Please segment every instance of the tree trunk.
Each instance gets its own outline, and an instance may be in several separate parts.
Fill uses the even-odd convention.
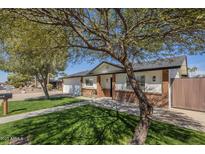
[[[50,98],[47,87],[47,76],[44,80],[44,78],[40,79],[37,75],[37,78],[38,80],[41,85],[41,86],[43,89],[45,96],[46,99],[49,99]]]
[[[48,73],[47,80],[47,84],[51,83],[50,82],[50,77]]]
[[[37,76],[35,76],[35,88],[37,88]]]
[[[146,140],[148,132],[149,125],[150,121],[149,118],[152,113],[153,109],[146,96],[142,90],[141,89],[138,82],[135,77],[133,68],[131,63],[129,62],[125,62],[124,64],[126,73],[127,73],[128,78],[131,85],[139,101],[140,117],[140,121],[138,127],[136,127],[133,139],[131,142],[131,144],[144,144]]]
[[[46,85],[42,86],[46,99],[49,99],[50,98],[47,87],[47,83]]]

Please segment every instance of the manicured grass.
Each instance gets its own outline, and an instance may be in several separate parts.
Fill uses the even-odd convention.
[[[7,115],[10,115],[22,113],[36,110],[48,108],[63,105],[78,102],[80,101],[80,99],[72,98],[60,97],[62,98],[50,98],[49,100],[41,99],[35,100],[17,101],[13,101],[9,102],[9,114]],[[2,115],[2,108],[0,105],[0,117],[4,115]]]
[[[133,136],[135,126],[138,122],[138,118],[135,116],[129,115],[125,113],[119,113],[115,111],[106,109],[99,108],[88,105],[80,107],[67,110],[62,112],[58,112],[36,117],[0,125],[0,144],[8,144],[9,142],[8,137],[26,137],[33,144],[129,144],[129,143]],[[150,128],[146,144],[205,144],[205,133],[177,127],[169,124],[153,121]]]

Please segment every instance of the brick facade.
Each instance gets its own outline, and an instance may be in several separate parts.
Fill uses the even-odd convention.
[[[146,95],[148,99],[151,103],[152,104],[154,105],[152,106],[161,107],[168,107],[168,96],[166,95],[158,94],[146,93]],[[114,99],[117,100],[124,102],[137,103],[137,105],[139,101],[135,95],[136,94],[132,91],[115,91],[116,95],[115,95]]]
[[[102,96],[105,97],[111,97],[111,93],[110,89],[103,89],[103,93]]]
[[[167,68],[166,70],[162,70],[162,93],[164,96],[168,95],[168,88],[169,82],[168,84],[169,81],[168,80],[169,76],[168,78],[169,74]]]
[[[152,93],[146,93],[146,95],[149,100],[154,106],[161,107],[168,107],[168,70],[163,70],[162,73],[162,94]],[[112,99],[119,100],[123,102],[124,101],[132,103],[137,103],[139,102],[133,91],[129,91],[117,90],[115,88],[116,76],[114,73],[112,76]],[[92,97],[90,96],[105,97],[109,97],[111,96],[110,89],[102,89],[101,82],[101,77],[99,76],[97,76],[97,89],[88,89],[82,88],[82,95],[85,96]]]
[[[112,99],[114,99],[116,95],[115,90],[116,76],[114,73],[112,76]]]
[[[152,93],[146,93],[146,95],[148,99],[153,105],[153,106],[160,107],[168,107],[168,87],[169,83],[168,78],[169,74],[167,69],[162,71],[162,94]],[[115,96],[112,98],[117,100],[124,101],[134,103],[138,103],[139,101],[135,95],[136,94],[132,91],[126,91],[118,90],[120,91],[115,91]]]
[[[82,96],[90,97],[94,97],[97,96],[97,90],[95,89],[90,89],[82,88],[81,90]]]
[[[99,76],[97,76],[97,97],[104,97],[104,95],[101,84],[101,77]]]

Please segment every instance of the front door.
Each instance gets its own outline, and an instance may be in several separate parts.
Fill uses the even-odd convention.
[[[110,97],[112,97],[112,76],[110,79]]]

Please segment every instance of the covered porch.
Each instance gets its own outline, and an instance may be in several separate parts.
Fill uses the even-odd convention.
[[[81,77],[81,85],[82,87],[81,92],[82,96],[93,97],[110,97],[114,99],[115,97],[115,85],[116,79],[115,74],[107,74],[105,75],[100,75],[94,76],[87,78],[89,77]]]

